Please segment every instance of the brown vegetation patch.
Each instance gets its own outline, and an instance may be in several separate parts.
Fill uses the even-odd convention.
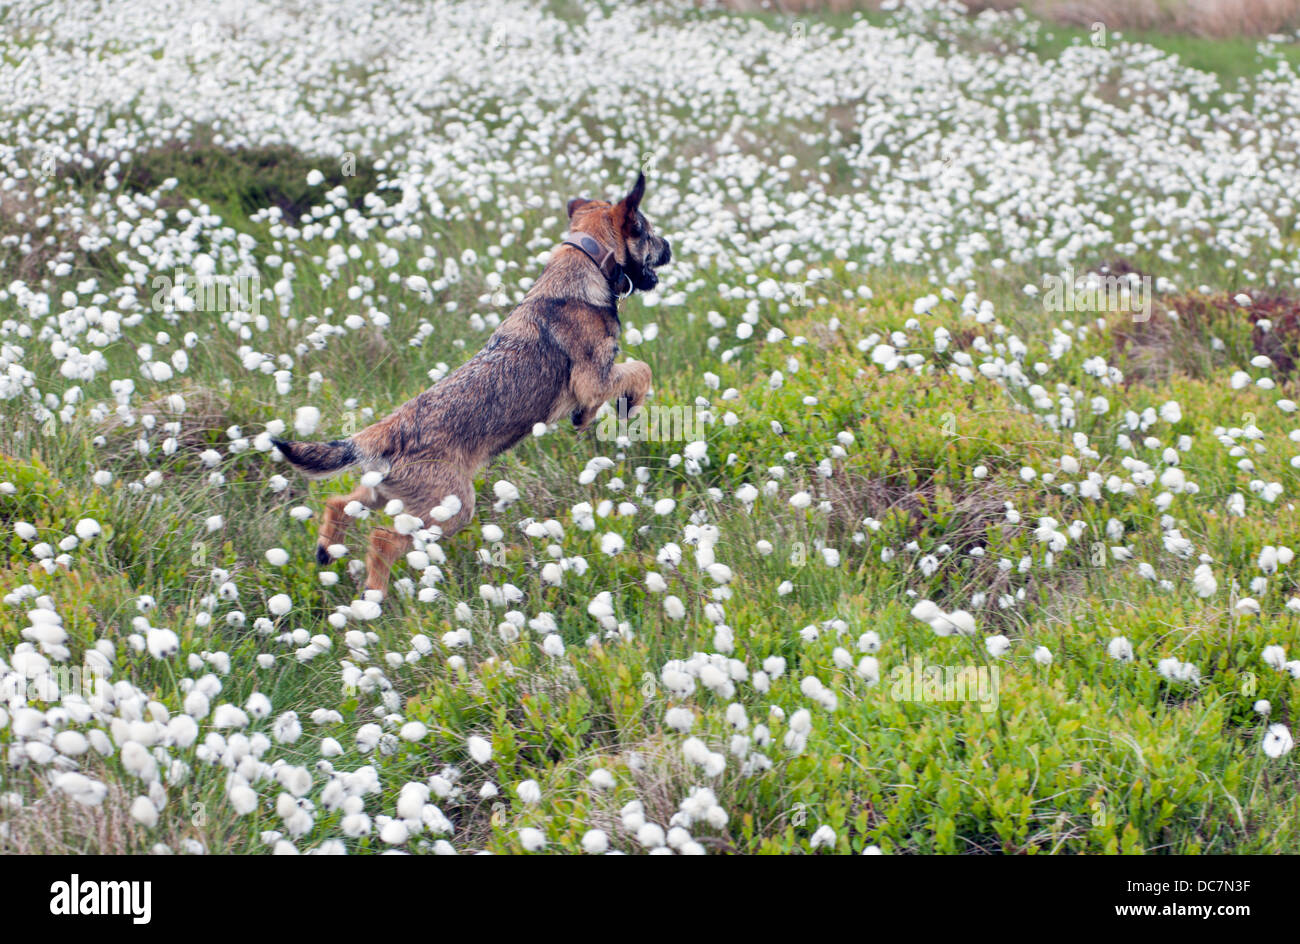
[[[1103,261],[1094,268],[1096,272],[1104,276],[1119,276],[1136,275],[1140,278],[1154,280],[1154,276],[1135,265],[1132,261],[1124,257],[1117,257]]]
[[[986,10],[1008,11],[1020,8],[1049,22],[1086,28],[1101,22],[1111,29],[1129,29],[1184,33],[1209,37],[1258,36],[1284,32],[1300,27],[1300,0],[962,0],[970,13],[977,14]],[[826,13],[842,15],[857,10],[880,10],[882,0],[723,0],[725,7],[740,12],[773,12],[789,15]]]
[[[163,842],[174,852],[179,851],[181,840],[194,837],[207,846],[206,837],[196,835],[192,828],[180,833],[174,825],[167,826],[162,815],[157,830],[151,832],[131,817],[130,810],[134,797],[119,781],[100,770],[86,770],[87,775],[105,784],[108,793],[97,806],[84,806],[43,781],[32,780],[43,785],[22,791],[24,796],[41,795],[17,810],[6,811],[0,817],[0,855],[139,854],[149,852],[156,843]],[[178,798],[173,798],[172,803],[183,802]]]
[[[20,185],[9,191],[0,191],[0,238],[17,237],[20,245],[0,247],[0,269],[7,273],[6,280],[15,279],[32,284],[40,284],[50,276],[51,262],[67,261],[79,269],[90,267],[94,256],[80,249],[77,243],[80,233],[71,230],[66,220],[53,222],[41,230],[33,229],[33,221],[47,212],[28,187]]]
[[[1008,497],[992,479],[964,491],[930,481],[915,486],[905,482],[902,474],[872,478],[840,468],[826,481],[824,493],[833,506],[830,514],[832,526],[851,531],[860,530],[862,520],[868,516],[882,520],[889,515],[901,513],[908,517],[908,539],[928,534],[940,537],[957,552],[966,551],[985,542],[987,527],[1005,521],[1005,503]],[[935,534],[936,522],[931,512],[940,507],[946,519],[939,534]]]
[[[180,423],[180,429],[174,435],[182,449],[199,452],[213,447],[214,442],[218,442],[231,423],[228,402],[208,387],[194,386],[185,389],[178,394],[184,400],[185,410],[179,413],[173,411],[172,395],[161,396],[132,408],[136,423],[128,425],[115,414],[106,419],[98,431],[110,441],[103,453],[110,458],[123,459],[133,450],[132,445],[143,428],[140,424],[141,417],[150,416],[155,420],[154,432],[169,423]]]
[[[1259,36],[1286,31],[1300,26],[1300,2],[1296,0],[1029,0],[1023,3],[1009,3],[1005,0],[965,0],[967,6],[973,11],[1021,6],[1031,13],[1053,22],[1086,28],[1100,22],[1112,29],[1127,29],[1184,33],[1208,37]]]
[[[296,224],[309,215],[313,206],[324,202],[324,192],[341,185],[347,190],[349,207],[363,210],[365,196],[379,188],[378,173],[370,162],[354,156],[346,160],[313,157],[286,145],[233,148],[217,143],[213,129],[204,128],[188,139],[176,139],[134,154],[130,162],[116,169],[122,193],[154,193],[171,177],[178,181],[175,189],[161,196],[159,204],[165,208],[181,207],[194,197],[218,209],[249,214],[276,206],[289,223]],[[56,172],[81,186],[98,187],[113,161],[107,157],[89,161],[89,166],[66,164]],[[325,182],[317,186],[308,185],[306,177],[313,168],[321,171]]]
[[[1205,36],[1263,36],[1300,28],[1300,0],[962,0],[971,14],[992,10],[1023,9],[1049,22],[1091,29],[1093,23],[1103,23],[1113,30],[1148,30]],[[821,13],[844,14],[860,10],[879,10],[881,0],[723,0],[723,6],[741,13],[779,13],[790,16]]]
[[[989,528],[1024,529],[1027,524],[1012,525],[1007,522],[1005,504],[1009,496],[1004,485],[992,479],[955,487],[930,481],[916,485],[908,484],[900,474],[876,479],[840,469],[825,483],[825,497],[831,502],[830,533],[845,535],[862,530],[862,520],[868,516],[884,521],[902,516],[906,522],[904,540],[919,540],[925,554],[945,543],[951,550],[939,557],[939,572],[956,576],[963,589],[960,604],[969,607],[967,589],[974,587],[986,594],[985,617],[1001,625],[1007,614],[996,606],[998,595],[1014,590],[1010,572],[1000,569],[994,556],[974,557],[970,553],[974,548],[987,546]],[[940,604],[945,603],[946,593],[937,590],[933,597]]]
[[[1300,299],[1278,294],[1257,293],[1252,296],[1252,302],[1247,314],[1248,319],[1253,326],[1251,339],[1255,352],[1270,358],[1279,372],[1285,377],[1290,375],[1295,369],[1300,351]],[[1224,296],[1217,296],[1216,301],[1222,311],[1229,304],[1236,304]],[[1269,324],[1267,331],[1260,324],[1266,320]]]
[[[1229,361],[1244,362],[1257,355],[1268,356],[1282,381],[1292,376],[1300,359],[1300,299],[1281,294],[1259,291],[1252,293],[1250,306],[1238,305],[1233,292],[1208,295],[1187,292],[1164,303],[1176,318],[1160,314],[1143,323],[1126,323],[1114,331],[1114,346],[1124,358],[1126,382],[1165,382],[1175,371],[1203,379]],[[1215,338],[1222,342],[1222,348],[1216,351]]]

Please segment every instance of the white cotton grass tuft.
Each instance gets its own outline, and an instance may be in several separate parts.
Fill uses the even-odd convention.
[[[957,610],[947,614],[947,619],[952,625],[955,632],[963,636],[973,636],[976,631],[976,624],[973,615],[964,610]]]
[[[399,731],[399,736],[403,740],[414,743],[422,740],[427,736],[428,730],[426,725],[419,721],[410,721],[402,725]]]
[[[941,610],[936,604],[928,600],[921,600],[911,608],[911,615],[915,618],[923,622],[929,623],[937,617],[943,614]]]
[[[165,628],[150,627],[146,633],[147,647],[150,654],[156,659],[161,660],[169,658],[177,654],[180,648],[179,638],[173,630]]]
[[[423,526],[423,521],[419,518],[409,514],[399,513],[394,516],[393,528],[399,535],[409,535],[414,534],[421,530]]]
[[[492,747],[491,742],[484,738],[476,735],[468,738],[467,743],[467,747],[471,757],[475,763],[482,765],[488,763],[492,757]]]
[[[299,436],[305,438],[312,436],[318,428],[321,418],[321,411],[313,406],[301,406],[295,412],[293,423],[295,433]]]
[[[271,713],[272,705],[269,699],[265,694],[258,692],[254,692],[247,700],[245,704],[245,709],[253,719],[258,720],[265,718]]]
[[[1270,759],[1277,759],[1291,752],[1294,746],[1292,735],[1285,725],[1276,723],[1269,726],[1262,742],[1262,750]]]
[[[946,613],[930,600],[921,600],[912,607],[911,613],[913,617],[929,624],[936,635],[944,637],[954,634],[965,636],[973,636],[977,630],[976,622],[972,614],[963,609]]]
[[[810,847],[815,850],[822,848],[834,849],[837,837],[834,830],[829,825],[822,825],[815,831],[810,840]]]
[[[130,813],[132,818],[147,829],[152,829],[158,824],[159,812],[157,808],[148,797],[140,796],[135,799],[130,808]]]
[[[672,707],[665,713],[664,724],[671,729],[680,733],[686,733],[691,730],[695,722],[694,714],[688,709],[681,707]]]

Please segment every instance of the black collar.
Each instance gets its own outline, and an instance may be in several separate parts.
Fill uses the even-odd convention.
[[[626,275],[622,266],[614,260],[614,250],[605,247],[590,234],[569,232],[560,244],[574,247],[582,251],[598,269],[609,285],[612,293],[616,299],[624,298],[631,294],[633,287],[630,277]],[[620,291],[623,287],[626,282],[626,291]]]

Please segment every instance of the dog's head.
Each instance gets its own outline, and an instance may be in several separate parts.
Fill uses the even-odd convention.
[[[571,231],[588,233],[612,249],[615,261],[620,265],[636,290],[649,291],[656,287],[658,280],[655,270],[671,260],[671,247],[667,240],[656,235],[651,224],[639,209],[647,181],[641,172],[631,190],[617,203],[575,197],[567,203]]]

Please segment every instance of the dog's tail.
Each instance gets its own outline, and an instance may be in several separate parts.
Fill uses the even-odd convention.
[[[338,473],[358,463],[363,458],[352,440],[348,439],[325,442],[293,442],[273,438],[272,441],[291,465],[308,478],[324,478]]]

